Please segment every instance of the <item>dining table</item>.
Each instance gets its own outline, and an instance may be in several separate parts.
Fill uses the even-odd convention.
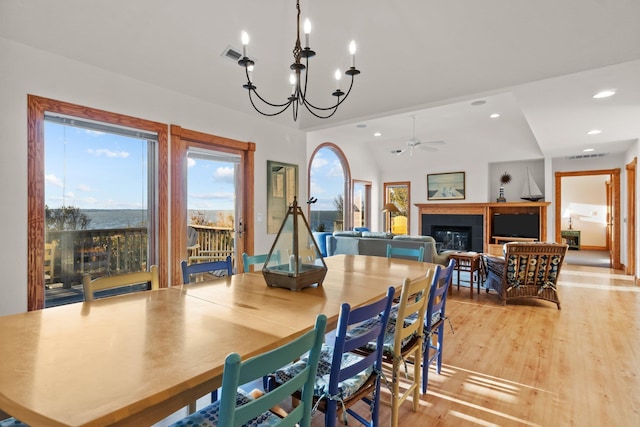
[[[390,285],[399,290],[404,278],[417,279],[436,265],[416,261],[357,255],[336,255],[324,259],[328,269],[322,284],[307,287],[299,291],[267,286],[261,272],[246,273],[151,291],[138,292],[0,317],[0,353],[4,359],[0,365],[0,411],[31,425],[62,426],[151,425],[221,386],[225,357],[233,351],[245,359],[277,347],[313,328],[316,317],[320,312],[327,316],[329,328],[336,325],[342,302],[359,307],[382,297]]]

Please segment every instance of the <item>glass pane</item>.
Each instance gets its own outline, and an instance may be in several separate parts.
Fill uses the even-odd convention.
[[[92,278],[107,275],[148,270],[149,203],[148,178],[149,171],[150,140],[122,135],[131,132],[108,132],[109,124],[99,124],[95,129],[71,125],[62,118],[45,121],[45,252],[49,254],[45,259],[45,307],[83,301],[82,276],[89,273]]]
[[[317,198],[317,203],[311,204],[309,221],[312,231],[338,231],[343,229],[344,217],[344,191],[345,181],[343,168],[340,160],[334,151],[329,148],[322,148],[316,152],[311,164],[310,175],[310,196]]]
[[[396,185],[386,185],[386,203],[392,203],[397,207],[399,212],[392,212],[388,214],[385,221],[387,221],[387,229],[389,229],[389,219],[391,222],[391,232],[394,234],[408,234],[408,214],[410,205],[409,194],[409,189],[407,185],[401,184]]]
[[[369,189],[370,185],[362,182],[354,182],[353,195],[353,224],[354,228],[369,228],[369,214],[368,209],[369,203]]]
[[[187,259],[189,263],[223,260],[230,256],[235,259],[234,247],[236,214],[236,183],[239,167],[239,157],[232,155],[211,151],[191,149],[188,154],[187,201],[188,226]]]

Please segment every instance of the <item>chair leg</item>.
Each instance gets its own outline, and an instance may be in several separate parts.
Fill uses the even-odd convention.
[[[326,401],[325,424],[326,427],[335,427],[338,415],[337,412],[337,406],[335,401],[327,399]]]
[[[439,375],[441,373],[442,359],[443,344],[444,332],[444,321],[441,326],[438,329],[438,339],[437,360],[436,371]]]
[[[400,361],[398,357],[394,357],[392,371],[392,385],[391,408],[391,427],[398,427],[398,415],[400,403],[399,400],[399,379]]]
[[[421,382],[421,370],[420,363],[414,361],[418,361],[422,360],[422,342],[416,348],[414,356],[413,373],[414,377],[413,382],[412,408],[415,413],[419,407],[420,392]]]

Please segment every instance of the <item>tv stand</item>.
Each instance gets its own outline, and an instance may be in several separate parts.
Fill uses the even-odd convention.
[[[509,237],[497,236],[492,236],[492,239],[494,239],[494,244],[488,244],[488,253],[492,255],[499,256],[503,256],[503,249],[504,243],[509,242],[533,242],[539,240],[535,238]]]
[[[539,240],[536,238],[530,238],[514,237],[492,236],[492,237],[497,245],[500,242],[533,242]]]

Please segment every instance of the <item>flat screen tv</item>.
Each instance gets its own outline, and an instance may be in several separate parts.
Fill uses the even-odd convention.
[[[493,225],[492,223],[493,236],[529,238],[539,239],[539,214],[502,214],[496,213],[493,217]]]

